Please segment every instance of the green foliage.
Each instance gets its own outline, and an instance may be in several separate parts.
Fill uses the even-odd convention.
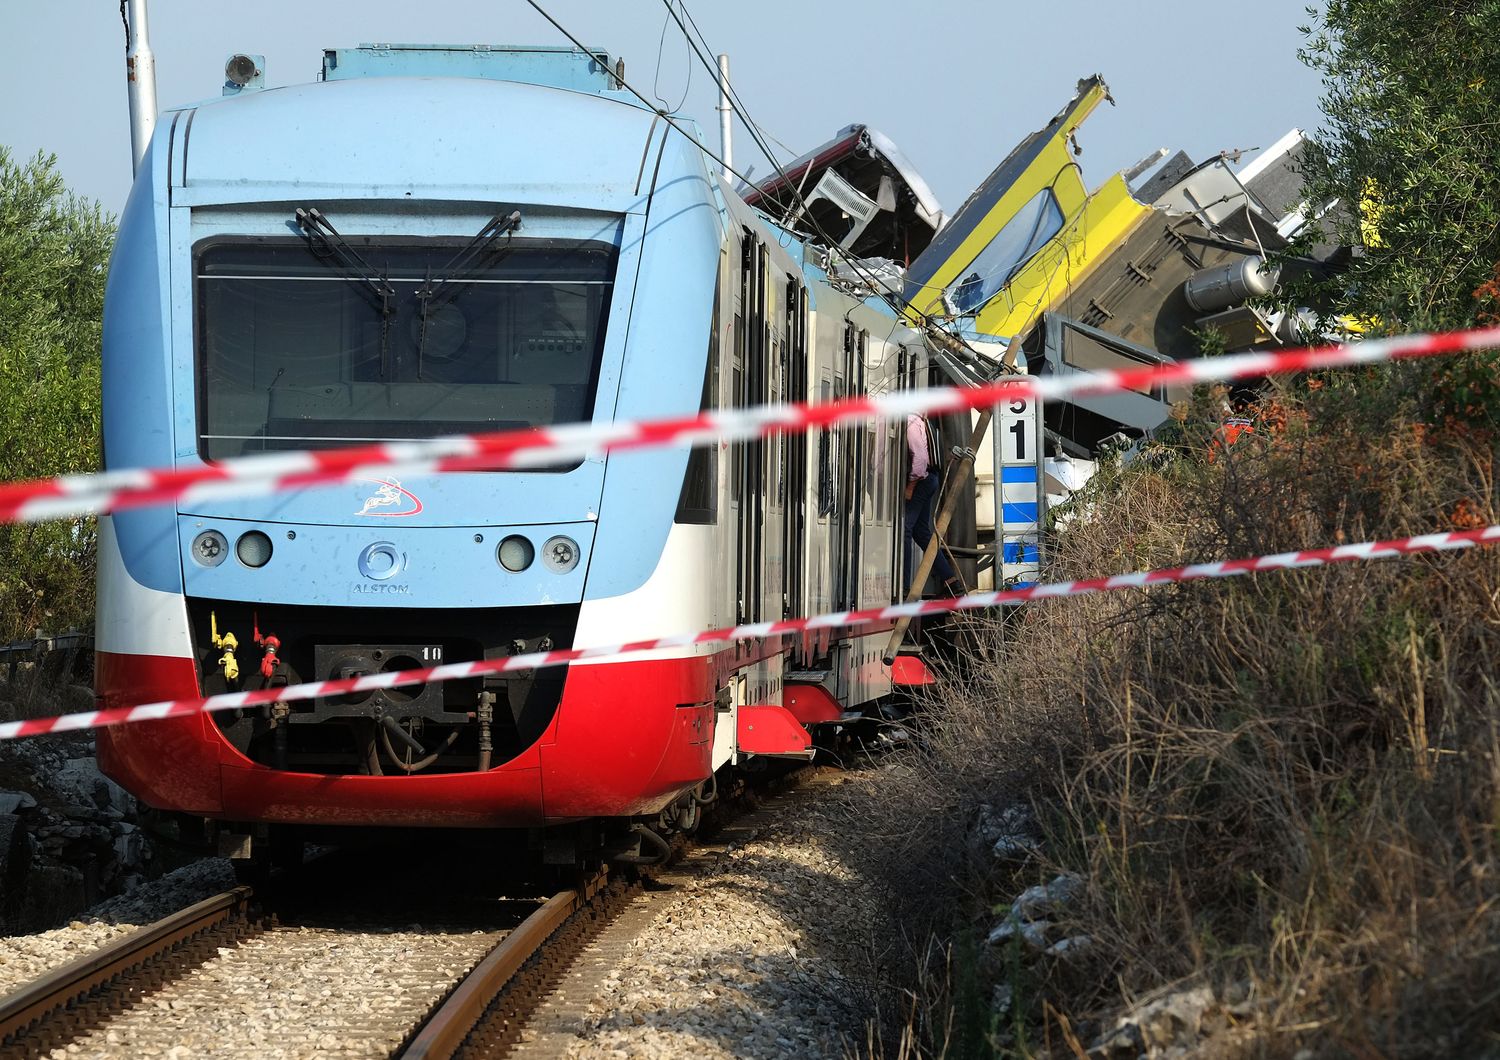
[[[20,165],[0,146],[0,481],[96,470],[98,465],[100,420],[100,348],[105,275],[114,235],[114,223],[97,205],[68,194],[52,158],[40,156]],[[0,642],[34,634],[35,629],[89,628],[93,622],[94,520],[66,520],[36,525],[0,527]]]
[[[1222,330],[1211,325],[1200,329],[1189,328],[1188,330],[1198,346],[1199,356],[1206,357],[1218,356],[1224,354],[1228,348],[1227,338]]]
[[[1500,0],[1330,0],[1301,52],[1302,60],[1323,75],[1325,124],[1305,162],[1310,202],[1337,200],[1343,205],[1327,219],[1343,244],[1365,248],[1350,270],[1336,279],[1331,295],[1336,309],[1394,327],[1437,328],[1469,326],[1475,321],[1474,291],[1490,277],[1500,256],[1500,140],[1500,39],[1493,31],[1500,18]]]
[[[1323,220],[1333,239],[1360,249],[1350,269],[1334,277],[1310,281],[1291,293],[1304,302],[1361,320],[1376,331],[1445,330],[1494,321],[1500,251],[1500,121],[1500,40],[1492,31],[1500,17],[1500,0],[1330,0],[1314,26],[1307,28],[1302,60],[1323,75],[1325,124],[1304,160],[1309,201],[1341,204]],[[1500,407],[1500,360],[1488,355],[1436,362],[1422,372],[1423,417],[1431,428],[1462,435],[1494,436],[1493,410]]]

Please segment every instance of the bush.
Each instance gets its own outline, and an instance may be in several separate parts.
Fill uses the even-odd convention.
[[[1500,971],[1500,699],[1490,663],[1500,648],[1500,556],[1487,549],[1108,594],[1027,607],[1005,622],[975,623],[970,656],[949,672],[929,708],[923,746],[894,766],[882,800],[880,841],[897,854],[878,863],[912,933],[912,967],[929,932],[954,941],[943,960],[925,962],[937,1009],[922,1016],[927,1054],[986,1055],[1002,1047],[1026,1053],[1105,1026],[1135,999],[1186,981],[1259,999],[1212,1048],[1254,1054],[1425,1055],[1474,1055],[1496,1049],[1500,1012],[1493,993]],[[1259,431],[1209,459],[1214,398],[1186,418],[1180,451],[1102,474],[1054,542],[1051,578],[1080,577],[1495,523],[1495,451],[1468,435],[1429,430],[1414,386],[1424,369],[1401,366],[1321,379],[1269,392],[1256,409]],[[1009,946],[961,961],[1017,890],[1067,871],[1087,880],[1085,895],[1062,914],[1063,931],[1095,940],[1086,958],[1016,962]],[[997,860],[975,833],[980,816],[1019,802],[1034,807],[1044,857],[1018,865]],[[1000,982],[1011,987],[1013,1011],[968,1033],[944,1011]]]
[[[100,344],[105,273],[113,239],[114,222],[97,207],[67,193],[52,158],[37,157],[21,166],[0,146],[0,481],[96,470],[99,462]],[[95,525],[92,519],[0,527],[0,643],[34,635],[36,629],[89,628],[93,619]]]

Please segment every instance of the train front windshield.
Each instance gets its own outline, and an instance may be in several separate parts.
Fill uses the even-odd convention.
[[[310,449],[540,426],[591,419],[617,258],[615,247],[601,243],[516,239],[455,274],[449,269],[462,243],[425,241],[355,244],[366,270],[321,254],[301,239],[201,243],[195,252],[196,358],[200,457],[218,460],[261,451]]]

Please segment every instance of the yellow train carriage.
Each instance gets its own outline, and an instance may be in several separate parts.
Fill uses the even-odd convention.
[[[1096,75],[1079,83],[1078,94],[1048,125],[1023,141],[986,179],[908,271],[905,296],[914,316],[973,316],[975,330],[987,335],[1012,336],[1030,327],[1153,212],[1133,197],[1123,174],[1116,174],[1090,195],[1068,147],[1074,133],[1100,103],[1110,99],[1107,85]]]

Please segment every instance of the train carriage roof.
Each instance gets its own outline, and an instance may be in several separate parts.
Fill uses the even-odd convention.
[[[473,77],[371,77],[291,86],[209,102],[184,111],[183,156],[172,169],[173,186],[184,190],[186,203],[264,200],[278,186],[288,194],[325,198],[433,198],[490,200],[501,187],[508,201],[546,203],[619,212],[642,208],[653,176],[647,146],[658,124],[650,112],[609,95]]]

